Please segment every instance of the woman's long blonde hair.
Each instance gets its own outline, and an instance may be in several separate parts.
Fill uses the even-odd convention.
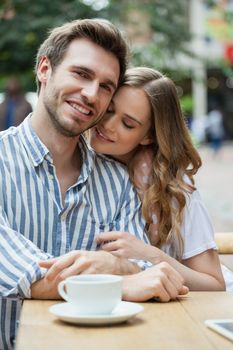
[[[183,243],[180,232],[183,216],[183,210],[186,204],[187,194],[195,190],[193,176],[197,171],[201,165],[201,160],[199,155],[192,143],[191,138],[182,113],[176,88],[174,82],[154,69],[143,67],[127,69],[124,85],[143,89],[147,96],[151,106],[152,125],[151,135],[153,139],[153,144],[146,147],[151,147],[153,151],[152,175],[150,185],[145,194],[142,205],[143,216],[149,225],[151,222],[151,210],[155,209],[158,219],[158,229],[159,241],[156,245],[160,246],[171,238],[171,235],[175,235],[178,239],[180,249],[179,256],[182,257]],[[153,237],[149,237],[152,243],[153,245]]]

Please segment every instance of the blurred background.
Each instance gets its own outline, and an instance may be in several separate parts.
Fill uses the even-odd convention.
[[[8,106],[3,106],[7,119],[1,127],[1,104],[0,108],[0,128],[3,129],[14,123],[10,113],[21,103],[19,110],[33,109],[36,102],[36,89],[34,71],[35,55],[40,44],[45,38],[49,29],[74,19],[99,17],[109,19],[127,34],[132,53],[131,65],[144,65],[159,69],[175,81],[182,106],[194,142],[198,148],[203,160],[203,166],[196,177],[197,185],[207,206],[216,231],[233,231],[233,187],[231,183],[233,176],[233,0],[175,0],[171,1],[155,0],[49,0],[0,0],[0,102],[7,98]],[[18,81],[17,89],[9,89],[13,81]],[[19,116],[15,124],[21,120]]]

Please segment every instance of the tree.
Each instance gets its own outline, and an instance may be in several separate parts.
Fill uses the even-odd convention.
[[[48,29],[74,19],[79,18],[85,18],[102,17],[110,20],[124,30],[130,33],[130,37],[132,42],[133,62],[137,64],[141,64],[158,67],[163,63],[173,60],[177,52],[183,51],[187,51],[185,44],[189,41],[188,20],[187,14],[188,8],[188,0],[167,1],[159,0],[104,0],[50,0],[5,0],[0,6],[0,30],[1,34],[0,47],[0,89],[4,81],[4,77],[11,74],[20,75],[23,79],[24,85],[31,90],[35,90],[33,69],[37,48],[47,35]],[[131,34],[141,27],[147,36],[147,40],[140,42],[138,41],[139,35]]]

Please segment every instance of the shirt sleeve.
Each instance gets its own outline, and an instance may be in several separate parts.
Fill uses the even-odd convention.
[[[31,298],[31,284],[40,279],[44,276],[46,270],[39,267],[38,261],[47,259],[52,256],[43,252],[30,241],[21,234],[15,231],[10,228],[6,216],[0,207],[0,296],[19,296],[25,298]]]
[[[181,232],[184,243],[184,249],[182,259],[187,259],[194,256],[199,254],[209,249],[217,249],[217,247],[214,238],[214,231],[206,208],[204,204],[198,191],[196,189],[190,196],[187,200],[187,204],[184,211],[184,217],[183,224],[181,228]]]

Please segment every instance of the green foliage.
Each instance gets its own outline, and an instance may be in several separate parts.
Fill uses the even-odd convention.
[[[26,85],[30,89],[35,90],[34,78],[32,80],[35,57],[38,47],[45,38],[49,29],[55,26],[60,25],[65,22],[77,18],[93,17],[97,14],[89,7],[76,0],[63,1],[61,0],[38,0],[34,1],[26,0],[11,0],[12,8],[8,10],[6,6],[1,12],[0,25],[1,38],[0,43],[0,75],[11,75],[13,74],[28,77]]]
[[[127,28],[130,21],[132,11],[136,11],[148,17],[148,28],[151,33],[150,40],[144,44],[138,45],[132,45],[132,50],[134,54],[132,60],[133,64],[153,66],[159,68],[162,66],[170,66],[174,62],[176,53],[182,51],[186,51],[185,45],[189,39],[188,25],[187,24],[188,18],[187,11],[189,2],[185,0],[168,1],[158,0],[109,0],[103,8],[96,6],[102,3],[98,0],[90,2],[78,0],[3,0],[4,2],[0,4],[0,30],[1,34],[0,47],[0,91],[2,90],[6,76],[14,74],[23,78],[23,84],[29,90],[35,90],[33,70],[37,49],[46,36],[49,29],[68,21],[78,18],[85,18],[102,17],[110,20],[122,29]],[[135,23],[138,27],[145,23]]]
[[[186,114],[184,115],[188,115],[192,114],[193,110],[193,100],[191,95],[183,95],[180,99],[181,104],[183,112]]]

